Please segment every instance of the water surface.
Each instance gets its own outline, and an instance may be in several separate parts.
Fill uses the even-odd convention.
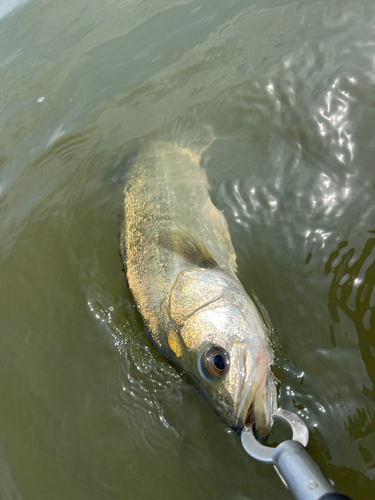
[[[117,246],[118,220],[126,168],[139,147],[150,137],[177,137],[182,130],[212,125],[217,139],[201,160],[210,181],[212,201],[225,213],[237,253],[240,278],[247,290],[255,293],[267,309],[273,324],[280,406],[299,413],[310,429],[309,452],[340,490],[358,500],[375,496],[375,168],[375,4],[371,1],[274,1],[100,0],[8,0],[0,6],[0,229],[0,303],[0,497],[6,499],[203,499],[219,497],[233,499],[291,499],[271,467],[257,463],[243,452],[240,441],[148,343],[125,284]]]

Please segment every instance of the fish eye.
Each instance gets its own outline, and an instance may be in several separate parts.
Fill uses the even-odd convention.
[[[214,378],[221,378],[228,372],[230,363],[229,358],[229,354],[222,348],[218,346],[213,346],[215,347],[211,347],[204,352],[201,357],[200,364],[201,372],[204,377],[211,380]]]

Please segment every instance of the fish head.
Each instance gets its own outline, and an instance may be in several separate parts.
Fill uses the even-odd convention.
[[[269,345],[266,328],[257,308],[238,281],[215,270],[198,269],[185,272],[180,275],[172,291],[170,299],[170,314],[178,328],[178,333],[181,343],[178,360],[180,367],[191,379],[200,394],[221,418],[239,433],[244,426],[250,427],[254,426],[259,439],[266,439],[272,426],[272,413],[276,407],[276,396],[275,381],[270,368],[273,358],[272,351]]]

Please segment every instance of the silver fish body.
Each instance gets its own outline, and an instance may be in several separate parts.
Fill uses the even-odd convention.
[[[186,373],[209,405],[232,427],[239,430],[245,425],[255,424],[260,435],[266,439],[272,424],[272,413],[276,406],[275,381],[270,368],[274,357],[268,338],[268,330],[258,309],[241,284],[236,275],[236,258],[225,218],[209,198],[207,178],[199,163],[201,154],[214,139],[210,133],[206,137],[202,134],[202,141],[183,145],[162,141],[149,143],[141,149],[129,172],[124,192],[125,196],[120,231],[120,251],[130,288],[150,336],[157,349],[180,370]]]

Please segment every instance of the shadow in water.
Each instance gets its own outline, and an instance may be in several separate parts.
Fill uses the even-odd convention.
[[[325,274],[334,274],[328,294],[328,307],[332,318],[335,323],[340,323],[339,309],[354,323],[358,337],[358,346],[369,378],[372,383],[372,387],[363,386],[363,394],[373,402],[375,401],[375,317],[374,311],[375,307],[375,260],[374,256],[375,242],[375,237],[370,236],[366,242],[363,249],[357,259],[355,248],[349,248],[349,242],[344,241],[339,244],[336,251],[332,252],[325,267]],[[367,405],[362,408],[357,408],[355,413],[348,416],[348,420],[345,426],[352,439],[359,440],[375,432],[375,410]],[[367,463],[373,460],[370,452],[363,444],[359,443],[359,450]],[[375,234],[375,230],[370,230],[370,235]],[[370,464],[370,469],[375,466]]]
[[[339,307],[355,325],[358,336],[358,342],[362,358],[365,364],[367,373],[374,386],[375,382],[375,359],[372,352],[375,347],[375,337],[374,333],[375,323],[374,305],[371,301],[371,297],[374,291],[375,281],[375,258],[371,255],[375,245],[375,238],[371,237],[367,241],[358,259],[353,262],[353,258],[355,254],[355,249],[351,248],[338,260],[341,250],[347,247],[349,243],[345,240],[338,245],[338,249],[332,252],[325,267],[325,275],[333,273],[332,283],[328,295],[328,307],[334,322],[340,323],[338,309]],[[348,305],[353,293],[355,306],[354,310]],[[374,387],[371,388],[371,394],[365,394],[374,398]],[[371,230],[370,233],[375,234],[375,230]]]

